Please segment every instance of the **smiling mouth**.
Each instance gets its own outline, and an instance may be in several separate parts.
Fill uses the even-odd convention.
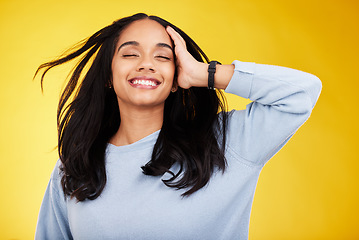
[[[139,88],[150,89],[154,89],[158,87],[161,83],[161,82],[154,78],[142,77],[138,77],[131,79],[128,81],[132,87]]]

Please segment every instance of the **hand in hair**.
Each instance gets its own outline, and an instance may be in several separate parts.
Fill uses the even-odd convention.
[[[186,47],[186,43],[182,37],[172,28],[169,25],[166,29],[173,41],[175,46],[174,51],[175,51],[178,76],[177,80],[178,86],[183,87],[181,88],[187,89],[193,86],[200,87],[207,87],[207,80],[208,74],[207,72],[208,64],[199,62],[188,52]]]
[[[175,46],[175,50],[177,70],[178,74],[177,82],[180,87],[187,89],[193,86],[196,87],[208,87],[208,64],[197,61],[187,50],[185,41],[174,29],[169,26],[167,26],[166,30],[174,42]],[[234,71],[234,65],[230,64],[231,65],[218,65],[217,70],[215,76],[215,87],[219,89],[225,89],[230,81]]]

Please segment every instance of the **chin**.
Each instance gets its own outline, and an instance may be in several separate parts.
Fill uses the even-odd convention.
[[[140,107],[155,107],[159,106],[164,105],[165,101],[165,99],[161,100],[157,99],[153,99],[145,98],[142,97],[141,99],[138,99],[134,101],[132,101],[133,105]]]
[[[134,104],[140,106],[140,105],[147,106],[155,106],[159,105],[164,104],[164,103],[168,96],[168,94],[167,94],[164,96],[156,96],[153,94],[140,94],[136,96],[132,96],[132,99],[131,99]]]

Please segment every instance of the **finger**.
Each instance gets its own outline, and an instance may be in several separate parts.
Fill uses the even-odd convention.
[[[185,41],[178,32],[173,29],[173,28],[169,26],[168,25],[166,29],[168,33],[173,40],[176,46],[180,46],[185,48],[186,50],[186,43]]]
[[[175,37],[176,35],[177,37],[181,42],[185,47],[186,45],[186,43],[182,36],[176,31],[172,28],[170,27],[174,33]]]

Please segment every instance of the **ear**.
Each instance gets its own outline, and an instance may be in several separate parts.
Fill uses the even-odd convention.
[[[173,93],[177,91],[178,90],[177,75],[177,66],[175,72],[172,86],[171,91]]]
[[[177,81],[174,80],[171,90],[172,93],[176,92],[178,88],[178,86]]]
[[[113,84],[111,79],[110,81],[108,81],[105,85],[106,88],[113,88]]]
[[[112,75],[109,80],[106,82],[105,87],[108,88],[113,88],[113,82]]]

